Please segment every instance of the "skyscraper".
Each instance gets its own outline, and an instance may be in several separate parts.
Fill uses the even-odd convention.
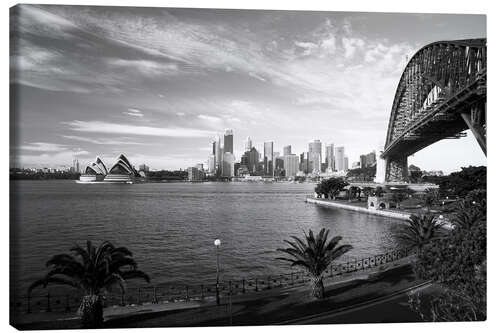
[[[348,170],[349,168],[349,161],[347,156],[345,156],[344,159],[344,169],[342,170]]]
[[[294,154],[283,155],[284,162],[285,176],[288,177],[295,177],[297,174],[299,170],[299,157]]]
[[[225,177],[234,177],[234,169],[235,159],[233,154],[229,152],[225,152],[223,156],[223,161],[222,166],[223,164],[222,171],[222,176]]]
[[[336,147],[335,150],[335,170],[340,171],[341,171],[345,170],[344,161],[344,147]]]
[[[273,157],[274,159],[273,148],[273,143],[274,142],[270,141],[268,142],[264,142],[264,171],[265,175],[269,176],[273,176],[274,174]]]
[[[216,139],[215,144],[214,151],[215,149],[215,162],[216,168],[215,173],[216,175],[220,175],[222,171],[222,157],[221,140],[219,135]]]
[[[226,129],[224,136],[224,153],[228,152],[232,154],[234,153],[233,148],[233,131],[230,129]]]
[[[283,150],[283,154],[284,156],[293,154],[291,152],[291,145],[286,145],[288,146],[284,146]]]
[[[250,151],[252,148],[252,141],[250,137],[247,137],[245,143],[245,152]]]
[[[255,147],[252,147],[250,151],[246,152],[245,153],[245,160],[247,164],[246,165],[251,175],[256,175],[259,171],[259,153],[256,149]]]
[[[313,173],[317,173],[321,172],[321,168],[322,154],[321,155],[322,149],[322,144],[320,140],[313,140],[309,142],[309,159],[312,163],[312,171]]]
[[[334,145],[333,143],[331,144],[326,145],[325,150],[326,159],[325,161],[327,164],[327,168],[334,170],[335,168],[334,149]]]

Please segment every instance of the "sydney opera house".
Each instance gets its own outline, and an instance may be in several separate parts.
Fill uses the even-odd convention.
[[[124,155],[120,154],[112,167],[108,170],[100,157],[97,157],[95,161],[87,165],[84,173],[80,177],[79,183],[92,183],[96,182],[117,183],[134,183],[136,179],[141,176],[135,169]]]

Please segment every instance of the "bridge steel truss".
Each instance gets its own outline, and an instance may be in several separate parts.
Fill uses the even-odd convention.
[[[465,136],[464,130],[470,129],[486,156],[486,39],[470,39],[468,40],[442,41],[429,44],[418,51],[408,63],[400,79],[393,102],[384,150],[380,156],[386,160],[386,181],[406,181],[408,177],[407,170],[407,157],[440,140],[448,138],[459,138]]]

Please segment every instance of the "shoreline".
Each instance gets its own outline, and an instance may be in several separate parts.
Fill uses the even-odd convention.
[[[412,214],[408,213],[391,211],[387,210],[374,210],[376,209],[371,210],[367,208],[342,203],[324,199],[319,199],[307,197],[306,200],[307,203],[316,204],[321,206],[338,208],[370,214],[375,215],[398,219],[403,220],[408,220]]]

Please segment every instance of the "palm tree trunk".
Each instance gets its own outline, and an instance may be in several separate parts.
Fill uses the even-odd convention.
[[[77,313],[81,318],[82,328],[97,328],[102,326],[103,322],[103,306],[102,301],[100,296],[96,295],[85,295],[83,298]]]
[[[313,277],[311,278],[312,288],[312,296],[316,297],[314,298],[323,299],[324,297],[324,288],[323,281],[322,277]]]

